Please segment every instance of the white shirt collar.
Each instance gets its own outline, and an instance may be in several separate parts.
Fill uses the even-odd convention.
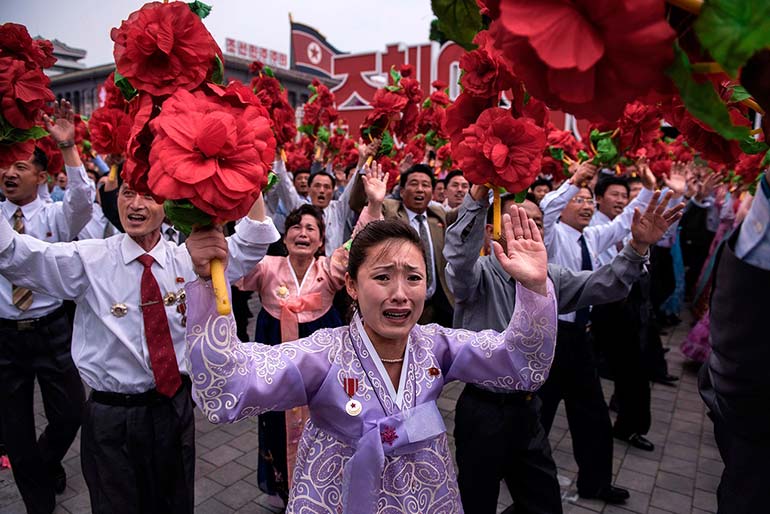
[[[140,246],[127,234],[123,234],[123,240],[121,241],[120,248],[124,266],[135,260],[140,256],[147,253],[153,257],[156,262],[165,269],[167,261],[165,238],[161,236],[157,244],[148,252],[147,252]]]
[[[6,218],[7,219],[11,219],[18,208],[21,208],[25,220],[29,220],[33,218],[36,213],[43,207],[43,203],[38,196],[33,201],[23,206],[19,206],[8,200],[2,203],[3,212]]]
[[[417,216],[421,215],[409,209],[404,206],[404,208],[409,218],[410,223],[412,223]],[[427,209],[426,212],[422,213],[426,220],[427,222]]]
[[[560,224],[565,233],[570,240],[574,240],[575,242],[579,241],[580,237],[584,234],[564,222],[560,222]]]

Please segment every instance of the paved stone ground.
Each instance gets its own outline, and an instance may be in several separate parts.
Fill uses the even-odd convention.
[[[623,506],[607,506],[601,502],[578,499],[574,483],[577,469],[571,452],[571,441],[562,405],[559,411],[550,438],[557,464],[566,514],[590,514],[598,512],[609,514],[645,513],[650,514],[700,514],[716,511],[715,492],[723,466],[714,442],[712,427],[697,392],[695,369],[686,366],[677,346],[690,323],[683,322],[663,340],[671,349],[668,355],[670,372],[682,376],[676,387],[654,385],[652,392],[653,424],[648,438],[657,446],[653,453],[643,452],[616,441],[614,456],[615,483],[631,490],[631,499]],[[260,513],[280,512],[258,488],[256,478],[257,446],[256,421],[244,421],[238,424],[217,426],[210,424],[197,412],[196,421],[196,440],[197,452],[195,494],[196,511],[205,514],[232,513]],[[68,474],[67,490],[58,499],[57,513],[90,513],[88,493],[81,473],[78,437],[63,462]],[[0,513],[25,513],[10,470],[1,470],[0,475]],[[455,382],[445,389],[439,402],[449,434],[453,433],[455,404],[463,385]],[[35,410],[38,427],[46,425],[39,393],[36,397]],[[503,485],[498,511],[502,511],[512,500]],[[605,394],[608,400],[612,390],[612,382],[604,382]],[[452,436],[449,444],[455,449]]]

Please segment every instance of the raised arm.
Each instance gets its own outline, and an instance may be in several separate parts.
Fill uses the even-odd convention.
[[[89,286],[87,275],[78,251],[78,243],[61,243],[51,244],[26,235],[17,234],[3,217],[0,221],[0,275],[15,285],[25,287],[33,291],[62,299],[75,299],[85,292]]]
[[[445,274],[448,286],[457,301],[469,301],[475,298],[481,278],[481,265],[479,261],[480,252],[483,246],[487,212],[489,204],[488,193],[489,189],[483,186],[474,185],[459,207],[457,220],[446,229],[443,253],[447,263]]]
[[[48,131],[61,150],[64,160],[66,172],[68,179],[68,185],[62,202],[55,205],[57,234],[60,241],[72,241],[91,220],[93,202],[95,195],[95,187],[87,177],[74,140],[75,132],[73,120],[74,114],[70,103],[65,100],[54,105],[55,121],[44,114],[43,120]]]
[[[263,196],[260,194],[246,217],[241,220],[235,227],[235,232],[228,240],[229,261],[226,270],[226,278],[232,284],[251,271],[262,258],[266,255],[269,245],[281,238],[271,219],[266,216]]]
[[[273,170],[279,178],[279,182],[275,185],[271,194],[275,193],[282,202],[287,213],[299,207],[304,203],[294,187],[292,179],[287,170],[285,164],[282,159],[276,159]]]
[[[516,282],[516,305],[508,328],[502,334],[490,330],[474,333],[469,331],[445,329],[441,332],[448,351],[440,358],[448,380],[459,380],[480,384],[517,390],[537,390],[546,380],[553,358],[556,336],[557,308],[553,285],[547,277],[547,260],[546,251],[534,221],[528,220],[524,210],[518,207],[512,221],[508,214],[504,214],[503,227],[507,247],[504,251],[498,242],[493,243],[495,254],[501,265]]]
[[[212,423],[229,423],[272,410],[284,410],[306,404],[323,382],[330,367],[328,352],[334,344],[334,338],[326,337],[328,330],[319,331],[309,338],[276,346],[269,346],[257,343],[243,343],[238,339],[235,321],[232,315],[218,316],[211,284],[201,280],[186,285],[188,312],[186,358],[192,381],[193,397],[196,403]]]

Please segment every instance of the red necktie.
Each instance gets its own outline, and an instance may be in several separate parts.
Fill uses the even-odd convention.
[[[181,386],[181,378],[171,336],[164,304],[158,284],[151,270],[154,259],[148,253],[138,257],[139,261],[145,266],[141,280],[141,306],[148,349],[150,354],[150,361],[156,384],[157,391],[167,397],[172,397]]]

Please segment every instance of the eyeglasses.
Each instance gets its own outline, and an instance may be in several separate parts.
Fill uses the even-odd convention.
[[[580,205],[586,204],[588,206],[595,206],[596,204],[595,200],[592,198],[576,197],[574,197],[570,200],[575,204]]]

